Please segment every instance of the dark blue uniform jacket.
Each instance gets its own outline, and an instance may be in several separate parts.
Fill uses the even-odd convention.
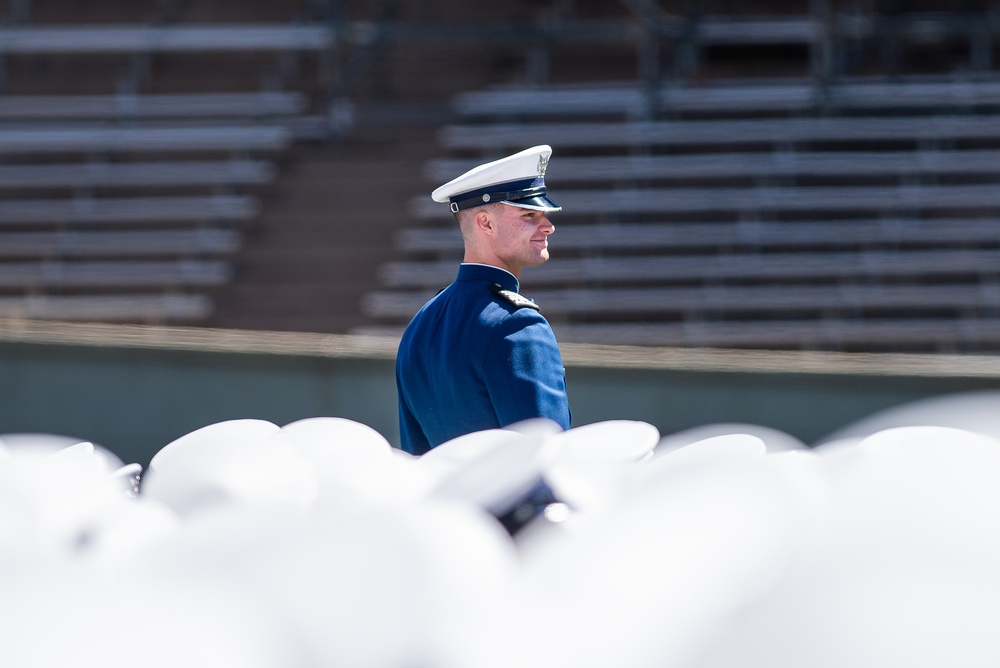
[[[552,419],[566,429],[570,428],[570,412],[566,393],[565,372],[556,339],[546,319],[534,308],[519,306],[497,292],[500,288],[516,293],[519,287],[517,279],[505,270],[481,264],[461,264],[456,280],[431,300],[415,315],[402,337],[397,356],[396,369],[402,449],[413,454],[423,454],[435,446],[465,433],[503,427],[529,418],[542,417]]]

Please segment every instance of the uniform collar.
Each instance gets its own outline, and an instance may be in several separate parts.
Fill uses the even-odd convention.
[[[470,281],[477,280],[488,281],[499,284],[503,289],[511,291],[515,293],[519,291],[519,283],[517,278],[509,272],[501,268],[489,265],[476,263],[461,263],[459,269],[456,281]]]

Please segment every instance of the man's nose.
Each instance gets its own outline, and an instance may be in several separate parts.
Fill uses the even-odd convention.
[[[540,231],[546,234],[551,234],[555,229],[554,225],[548,218],[543,216],[543,218],[540,227]]]

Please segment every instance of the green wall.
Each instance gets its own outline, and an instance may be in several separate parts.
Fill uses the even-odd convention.
[[[395,398],[392,361],[273,355],[17,344],[0,345],[0,433],[25,432],[58,433],[96,442],[116,452],[124,460],[146,463],[157,450],[174,439],[209,423],[238,418],[266,419],[281,425],[306,417],[341,415],[368,424],[392,440],[396,438]]]
[[[247,352],[45,342],[0,341],[0,433],[37,432],[67,435],[105,445],[125,460],[144,464],[163,444],[202,426],[223,420],[242,418],[266,419],[280,425],[313,416],[341,416],[362,422],[383,433],[392,443],[398,443],[393,362],[386,350],[367,356],[356,354]],[[838,428],[887,407],[933,395],[1000,387],[1000,375],[912,371],[902,374],[823,372],[791,370],[732,369],[676,368],[661,364],[645,368],[608,364],[567,354],[567,375],[575,426],[608,419],[640,419],[656,425],[663,434],[719,422],[748,422],[780,429],[810,443]]]
[[[852,422],[886,408],[922,398],[956,392],[1000,388],[999,379],[973,378],[875,376],[807,373],[730,372],[579,368],[568,370],[574,422],[586,423],[611,419],[636,419],[653,423],[665,434],[709,424],[728,422],[759,424],[784,431],[809,444]]]

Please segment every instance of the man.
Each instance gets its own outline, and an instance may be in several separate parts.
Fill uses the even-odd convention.
[[[402,449],[417,456],[444,442],[473,431],[502,427],[530,418],[547,417],[567,429],[571,426],[562,358],[551,328],[534,303],[518,294],[521,269],[542,264],[549,258],[548,237],[555,229],[546,215],[562,209],[548,197],[543,177],[551,154],[550,146],[538,146],[475,168],[433,191],[433,200],[448,204],[458,223],[466,251],[455,281],[428,302],[414,317],[400,340],[396,368]]]

